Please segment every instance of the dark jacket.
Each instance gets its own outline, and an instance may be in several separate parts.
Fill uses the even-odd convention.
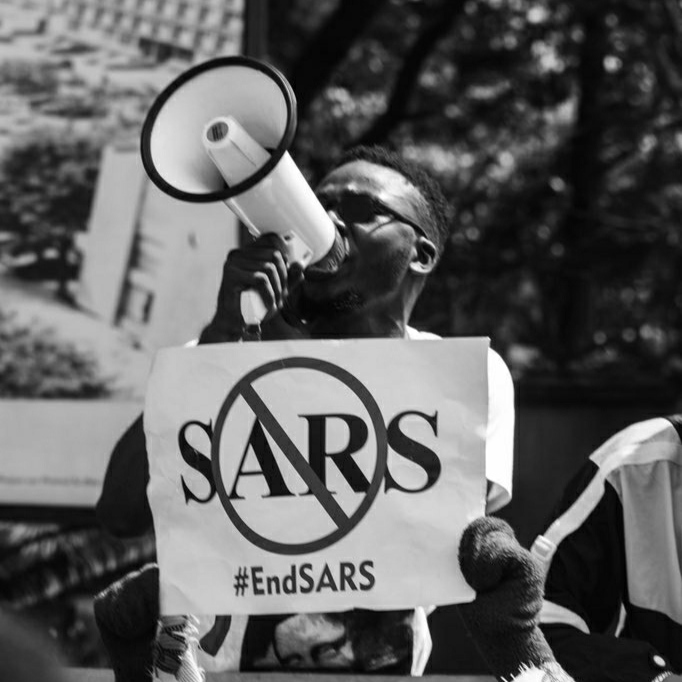
[[[682,672],[682,441],[682,422],[680,417],[658,418],[637,423],[616,434],[593,453],[569,486],[549,528],[535,540],[532,550],[548,567],[542,616],[542,628],[558,660],[568,673],[581,682],[623,681],[648,682],[661,678],[671,671]]]

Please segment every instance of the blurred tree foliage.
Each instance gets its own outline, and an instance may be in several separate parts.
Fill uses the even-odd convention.
[[[102,374],[98,362],[93,355],[78,348],[73,343],[58,339],[51,330],[23,324],[17,321],[13,315],[0,309],[0,393],[0,398],[100,398],[112,393],[112,380]]]
[[[386,144],[427,166],[438,176],[451,202],[453,235],[441,266],[416,314],[420,325],[444,334],[488,334],[518,372],[643,374],[678,374],[682,323],[682,183],[682,10],[680,0],[483,0],[281,0],[270,9],[270,58],[292,81],[299,103],[299,130],[293,155],[314,182],[342,149],[359,142]]]
[[[58,87],[58,77],[55,66],[47,62],[21,59],[6,59],[0,62],[0,81],[5,87],[20,95],[46,97],[54,94]]]
[[[80,135],[62,130],[36,131],[14,141],[0,159],[0,179],[3,189],[0,205],[0,230],[16,233],[13,255],[32,254],[36,257],[35,271],[49,273],[49,278],[59,281],[58,295],[68,299],[68,281],[76,275],[78,256],[74,243],[75,234],[86,229],[99,166],[101,142],[95,135]]]

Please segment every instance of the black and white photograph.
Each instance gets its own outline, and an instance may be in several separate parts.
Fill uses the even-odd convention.
[[[0,657],[16,682],[254,681],[282,673],[442,675],[461,681],[681,682],[682,663],[682,0],[0,0]],[[462,479],[471,495],[444,548],[417,542],[394,567],[396,538],[376,537],[376,553],[354,559],[364,525],[393,504],[422,524],[429,494],[458,497]],[[467,603],[404,603],[398,594],[375,610],[376,577],[399,571],[420,587],[419,562],[433,563],[446,555]],[[198,575],[207,595],[226,590],[244,612],[176,612],[192,585]],[[368,364],[366,377],[341,364],[316,383],[314,375],[338,344],[371,358],[380,339],[386,362]],[[477,343],[467,370],[426,383],[439,349],[454,339],[461,359]],[[302,374],[280,407],[267,402],[290,367]],[[305,527],[331,527],[329,543],[284,541],[305,536]],[[319,612],[299,613],[292,593],[309,587]],[[269,583],[260,578],[274,553],[287,571]],[[338,377],[358,401],[342,403],[333,381]],[[246,554],[223,539],[233,534],[257,548]]]

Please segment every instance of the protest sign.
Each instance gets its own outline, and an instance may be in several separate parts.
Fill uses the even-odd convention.
[[[150,463],[149,497],[156,531],[163,614],[247,614],[333,611],[354,608],[393,609],[469,601],[475,596],[460,574],[456,553],[462,531],[471,520],[485,513],[485,439],[487,419],[487,339],[375,340],[237,343],[164,350],[158,353],[150,378],[145,406],[145,426]]]

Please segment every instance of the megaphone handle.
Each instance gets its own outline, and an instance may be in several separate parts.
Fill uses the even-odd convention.
[[[267,313],[267,309],[260,295],[253,289],[242,292],[240,299],[240,306],[243,320],[246,327],[255,326],[259,325],[263,320]],[[287,263],[299,263],[304,269],[310,262],[314,253],[306,243],[294,232],[290,231],[281,235],[286,247]]]
[[[246,327],[258,326],[265,317],[267,313],[267,309],[261,297],[257,291],[253,290],[247,290],[242,292],[240,298],[240,307],[243,320]]]

